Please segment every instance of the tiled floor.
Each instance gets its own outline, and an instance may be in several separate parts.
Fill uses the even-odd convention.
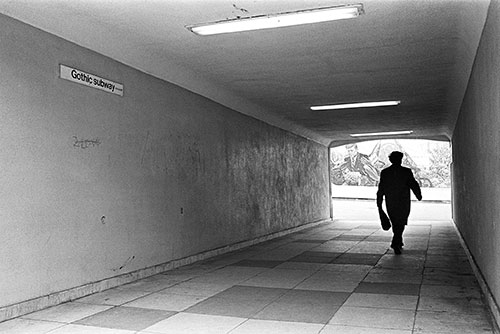
[[[201,262],[15,319],[0,324],[0,333],[106,334],[149,333],[200,333],[263,334],[268,333],[377,334],[493,333],[478,285],[451,223],[430,221],[412,222],[405,232],[405,247],[402,255],[394,255],[389,246],[391,234],[380,229],[377,222],[340,220],[304,230],[300,232],[206,261]]]

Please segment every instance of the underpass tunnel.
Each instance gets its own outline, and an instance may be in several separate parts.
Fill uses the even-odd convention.
[[[396,261],[379,243],[384,239],[374,221],[353,225],[337,219],[331,193],[348,181],[365,187],[370,181],[360,175],[332,174],[330,146],[315,141],[238,112],[226,106],[5,15],[0,15],[0,135],[2,139],[0,222],[0,326],[39,322],[55,331],[60,326],[71,328],[107,323],[105,318],[89,319],[77,310],[92,308],[92,312],[137,312],[156,319],[178,318],[208,315],[235,325],[228,332],[245,322],[251,333],[261,321],[274,321],[263,309],[272,303],[280,328],[306,328],[313,333],[327,333],[352,324],[350,307],[369,308],[373,306],[374,281],[362,282],[372,271],[371,280],[388,274],[376,274],[378,260],[389,270],[411,267],[414,259],[426,263],[421,248]],[[426,235],[435,252],[467,252],[467,262],[460,262],[477,280],[495,325],[500,323],[500,175],[500,43],[500,1],[492,0],[468,84],[449,144],[451,148],[450,196],[451,213],[446,224],[434,228],[429,222],[413,227],[413,234]],[[212,295],[190,295],[192,314],[184,308],[154,311],[138,302],[128,308],[115,299],[113,305],[101,304],[106,298],[82,302],[77,300],[133,283],[127,297],[142,298],[185,281],[195,280],[178,288],[174,296],[199,288],[199,283],[218,285]],[[98,73],[125,83],[123,97],[61,78],[62,64]],[[309,311],[312,322],[300,323],[279,310],[284,305],[295,305],[292,301],[317,301],[326,296],[328,313],[346,306],[335,321],[333,313],[319,319]],[[318,285],[331,287],[332,270],[318,269],[318,263],[300,264],[304,259],[329,262],[338,274],[349,265],[369,266],[345,274],[336,284],[348,290],[319,294]],[[419,294],[411,290],[413,312],[397,309],[408,321],[400,327],[404,333],[417,332],[423,323],[414,320]],[[30,318],[25,316],[58,305],[68,311],[63,318]],[[444,320],[427,308],[428,323],[451,324],[460,317],[446,309],[442,313],[451,317]],[[382,253],[371,258],[346,253],[362,252],[365,246]],[[424,195],[434,180],[422,174],[420,179]],[[476,319],[473,305],[467,304],[463,315]],[[219,300],[224,300],[224,314],[213,314]],[[185,266],[191,267],[174,278],[169,272]],[[343,305],[356,292],[367,298],[355,301]],[[429,287],[427,297],[447,291]],[[254,309],[234,315],[241,305]],[[345,277],[354,278],[356,283],[342,285]],[[114,330],[141,331],[145,327]],[[441,327],[436,332],[450,333],[447,327]],[[245,305],[241,296],[254,298]],[[197,298],[215,298],[204,304]],[[403,140],[402,136],[378,139]],[[467,294],[459,287],[452,292]],[[425,242],[414,239],[415,246]],[[374,196],[371,190],[362,195]]]

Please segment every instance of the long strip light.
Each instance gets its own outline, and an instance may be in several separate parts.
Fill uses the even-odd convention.
[[[398,131],[386,132],[366,133],[354,134],[350,134],[351,137],[359,137],[376,136],[380,136],[399,135],[408,135],[414,132],[410,130],[406,130],[404,131]]]
[[[343,104],[327,105],[315,106],[311,106],[310,109],[315,111],[330,110],[343,109],[366,108],[370,107],[389,106],[395,106],[399,105],[401,101],[395,100],[393,101],[387,101],[369,102],[355,103]]]
[[[341,6],[327,7],[289,12],[254,16],[225,20],[209,23],[186,26],[186,28],[198,35],[209,35],[265,29],[276,28],[307,24],[324,22],[345,19],[354,18],[364,13],[362,4],[354,4]]]

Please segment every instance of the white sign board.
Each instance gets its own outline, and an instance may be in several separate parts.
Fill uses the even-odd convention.
[[[60,77],[67,80],[101,90],[114,94],[121,96],[123,96],[123,85],[83,71],[60,64]]]

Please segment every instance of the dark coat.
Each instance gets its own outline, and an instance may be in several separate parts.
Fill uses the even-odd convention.
[[[387,212],[393,224],[406,224],[410,211],[410,188],[418,199],[421,200],[421,189],[414,177],[411,169],[393,164],[393,165],[381,171],[380,180],[377,193],[377,206],[381,207],[382,205],[383,198],[385,195]]]

